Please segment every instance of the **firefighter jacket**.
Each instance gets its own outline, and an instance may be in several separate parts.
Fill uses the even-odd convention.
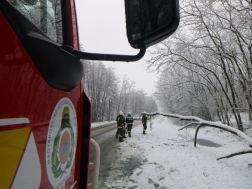
[[[132,125],[133,123],[133,117],[131,116],[127,116],[126,118],[126,122],[128,125]]]
[[[147,122],[147,117],[148,116],[144,115],[142,117],[142,124],[146,124]]]
[[[119,116],[118,115],[116,119],[117,123],[117,127],[120,128],[124,128],[125,124],[125,120],[124,116],[120,115]]]

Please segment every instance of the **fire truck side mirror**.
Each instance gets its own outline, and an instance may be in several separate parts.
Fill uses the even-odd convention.
[[[128,40],[132,47],[140,50],[137,55],[123,55],[103,54],[99,54],[84,52],[76,50],[71,47],[67,46],[62,46],[61,48],[73,54],[80,59],[115,61],[126,61],[128,62],[140,60],[145,54],[147,48],[163,40],[171,35],[177,28],[179,24],[179,0],[125,0],[125,6],[126,20],[127,32]]]
[[[142,46],[148,47],[153,45],[163,40],[171,35],[177,28],[179,24],[179,4],[178,0],[125,0],[125,8],[126,18],[127,32],[128,40],[132,47],[138,49]]]

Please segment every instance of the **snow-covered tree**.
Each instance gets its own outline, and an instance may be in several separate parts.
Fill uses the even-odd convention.
[[[167,105],[170,110],[177,113],[182,109],[186,109],[190,110],[192,114],[210,120],[217,115],[220,121],[230,124],[228,115],[232,114],[236,121],[237,126],[239,130],[243,130],[243,124],[241,119],[240,112],[248,109],[251,116],[252,105],[251,92],[251,66],[249,50],[251,42],[251,2],[245,0],[219,1],[208,0],[204,1],[197,0],[189,1],[185,0],[180,2],[181,10],[181,19],[179,28],[173,37],[157,45],[152,57],[148,62],[150,68],[161,71],[160,81],[158,85],[159,90],[157,95],[162,103]],[[160,91],[165,85],[165,91]]]

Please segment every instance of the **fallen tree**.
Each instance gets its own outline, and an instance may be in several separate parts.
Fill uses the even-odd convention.
[[[192,121],[180,129],[178,130],[180,131],[184,129],[189,127],[196,126],[196,128],[194,140],[194,147],[196,147],[197,141],[197,137],[199,129],[203,127],[211,127],[218,128],[225,131],[229,132],[239,137],[245,141],[248,145],[250,148],[242,151],[233,153],[229,155],[221,157],[216,160],[218,160],[244,154],[251,153],[252,153],[252,138],[247,135],[241,131],[237,129],[231,127],[220,123],[209,121],[204,120],[200,118],[193,116],[184,116],[176,114],[160,113],[161,112],[149,113],[144,112],[141,114],[145,114],[149,116],[161,115],[167,117],[176,118],[180,120],[180,121],[184,120],[188,121]]]

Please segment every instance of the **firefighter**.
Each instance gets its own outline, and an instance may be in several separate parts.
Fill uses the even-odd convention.
[[[131,112],[129,112],[127,118],[126,116],[126,120],[127,126],[128,136],[131,137],[131,131],[133,124],[133,117],[131,116]]]
[[[143,134],[147,134],[145,132],[147,129],[147,120],[148,118],[146,114],[144,112],[142,118],[143,130]]]
[[[116,140],[118,137],[119,134],[119,142],[123,142],[124,141],[123,138],[123,130],[125,126],[125,121],[124,114],[121,110],[119,113],[119,114],[116,119],[117,123],[117,127],[118,129],[116,133]]]

